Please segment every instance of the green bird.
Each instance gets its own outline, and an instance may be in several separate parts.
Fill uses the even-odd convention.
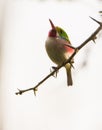
[[[51,25],[51,29],[48,34],[48,36],[45,43],[46,50],[48,55],[53,62],[59,66],[60,65],[67,60],[68,60],[68,59],[73,53],[74,51],[75,50],[70,47],[66,46],[67,45],[71,45],[71,43],[67,34],[63,29],[59,27],[54,25],[50,19],[49,20]],[[71,72],[72,65],[69,63],[68,62],[65,66],[65,67],[67,74],[67,84],[68,86],[73,85],[72,77]]]

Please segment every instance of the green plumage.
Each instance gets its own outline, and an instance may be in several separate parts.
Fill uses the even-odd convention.
[[[59,37],[64,39],[68,41],[69,41],[69,38],[66,32],[61,28],[57,26],[55,27]]]

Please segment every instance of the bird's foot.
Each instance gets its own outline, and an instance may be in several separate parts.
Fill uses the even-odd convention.
[[[53,66],[52,66],[50,70],[50,72],[57,71],[53,74],[53,78],[54,76],[56,78],[59,71],[58,72],[57,67]]]

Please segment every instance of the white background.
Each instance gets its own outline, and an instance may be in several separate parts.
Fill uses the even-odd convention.
[[[51,28],[48,20],[49,18],[53,21],[55,25],[60,26],[65,29],[69,36],[71,41],[74,46],[80,45],[98,26],[98,25],[88,17],[91,16],[101,21],[101,18],[98,11],[102,9],[101,5],[102,3],[101,1],[91,0],[79,0],[66,2],[50,1],[39,1],[39,2],[31,0],[12,0],[10,1],[1,1],[1,5],[0,22],[0,59],[0,78],[1,118],[1,130],[68,130],[102,130],[102,67],[102,42],[101,33],[99,34],[95,44],[91,42],[84,48],[79,52],[75,58],[75,69],[73,69],[73,79],[74,85],[71,87],[67,87],[66,78],[66,74],[64,68],[60,70],[56,79],[52,77],[50,78],[40,86],[36,97],[34,95],[32,91],[27,92],[20,96],[16,96],[17,88],[22,89],[26,89],[35,85],[47,75],[50,71],[50,67],[54,65],[50,60],[47,55],[45,49],[45,42],[49,29]]]

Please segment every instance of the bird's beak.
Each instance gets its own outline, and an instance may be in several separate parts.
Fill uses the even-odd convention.
[[[55,27],[52,21],[49,19],[49,21],[51,25],[52,29],[55,29]]]

